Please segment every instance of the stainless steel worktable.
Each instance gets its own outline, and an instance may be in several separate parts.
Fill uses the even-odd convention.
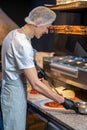
[[[28,110],[32,111],[39,117],[44,118],[42,119],[46,122],[51,122],[56,125],[58,125],[59,128],[61,128],[57,130],[87,130],[87,115],[83,115],[77,114],[73,111],[71,110],[49,110],[43,108],[43,106],[42,108],[40,104],[46,100],[47,100],[47,98],[41,95],[35,97],[30,95],[29,93],[28,100]]]

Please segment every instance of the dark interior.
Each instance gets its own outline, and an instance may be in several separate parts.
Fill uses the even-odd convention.
[[[32,43],[33,47],[39,51],[49,52],[53,52],[53,50],[56,54],[57,55],[62,55],[73,54],[77,41],[78,43],[83,48],[86,53],[87,51],[87,46],[86,41],[87,43],[87,38],[86,36],[68,35],[63,35],[48,33],[50,34],[42,36],[39,40],[38,40],[34,38],[32,39]],[[31,0],[33,1],[25,0],[17,0],[13,1],[9,0],[8,1],[4,0],[1,0],[1,8],[16,24],[20,27],[24,25],[25,24],[24,19],[33,8],[39,6],[43,6],[45,4],[54,4],[57,2],[54,0]],[[68,11],[55,11],[57,15],[57,17],[54,23],[52,24],[61,25],[59,24],[76,25],[86,25],[87,23],[87,15],[86,11]],[[77,55],[81,55],[80,53]],[[86,56],[85,53],[84,56]]]

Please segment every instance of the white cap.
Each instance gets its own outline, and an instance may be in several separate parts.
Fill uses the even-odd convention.
[[[35,8],[28,14],[30,15],[25,18],[25,22],[28,24],[31,24],[37,26],[42,26],[53,23],[53,22],[56,18],[56,16],[55,12],[48,8],[43,6],[40,6]]]

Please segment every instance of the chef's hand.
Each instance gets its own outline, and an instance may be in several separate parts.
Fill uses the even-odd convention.
[[[73,110],[77,113],[79,113],[78,107],[76,102],[73,101],[69,99],[65,98],[64,102],[62,103],[61,103],[64,107],[64,108],[68,109],[72,109]]]

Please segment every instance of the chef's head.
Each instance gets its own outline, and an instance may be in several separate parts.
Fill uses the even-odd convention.
[[[49,24],[52,24],[55,19],[56,19],[56,15],[55,12],[46,7],[42,6],[40,6],[35,8],[28,14],[30,15],[25,18],[25,21],[27,24],[31,24],[39,27],[42,26]]]

